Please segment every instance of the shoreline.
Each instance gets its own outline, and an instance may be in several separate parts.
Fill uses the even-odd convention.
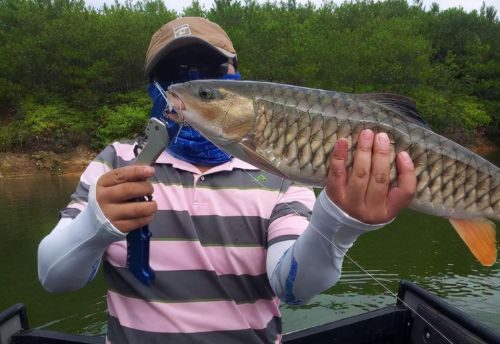
[[[60,153],[55,153],[51,151],[19,152],[0,152],[0,179],[14,179],[39,175],[68,176],[79,176],[98,153],[85,146],[78,146],[71,151]]]
[[[0,152],[0,179],[11,179],[27,177],[31,177],[35,175],[70,176],[79,176],[98,153],[85,146],[78,146],[71,151],[60,153],[55,153],[51,151],[19,152]],[[472,148],[469,144],[463,146],[483,157],[500,149],[496,144],[486,138],[477,138]]]

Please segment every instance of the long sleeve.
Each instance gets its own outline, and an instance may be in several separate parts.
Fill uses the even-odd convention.
[[[314,206],[310,222],[303,234],[296,240],[281,241],[269,247],[267,258],[267,271],[273,289],[281,300],[289,304],[303,304],[308,302],[311,298],[332,286],[339,280],[341,273],[343,260],[346,253],[356,240],[359,235],[382,227],[386,224],[369,225],[356,220],[345,213],[333,203],[323,191],[318,198]]]
[[[63,292],[77,290],[93,279],[99,267],[102,256],[108,245],[115,241],[124,239],[126,235],[113,226],[106,218],[99,207],[95,197],[95,185],[91,185],[89,195],[88,206],[73,219],[63,217],[49,235],[44,238],[38,247],[38,273],[42,286],[47,290],[53,292]]]

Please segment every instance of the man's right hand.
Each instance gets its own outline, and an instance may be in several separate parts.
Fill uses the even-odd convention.
[[[151,183],[145,179],[154,176],[155,172],[154,167],[143,165],[134,165],[115,169],[101,176],[96,185],[96,200],[105,216],[116,228],[125,233],[143,227],[151,221],[157,209],[157,203],[154,201],[133,201],[136,199],[152,195],[154,189]]]

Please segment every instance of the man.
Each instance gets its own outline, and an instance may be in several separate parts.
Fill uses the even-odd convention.
[[[46,290],[57,292],[75,290],[90,282],[101,263],[108,286],[108,343],[275,343],[281,340],[280,300],[292,304],[303,304],[315,295],[335,284],[339,277],[344,255],[361,233],[379,228],[393,219],[398,212],[409,204],[415,191],[416,180],[412,162],[406,152],[398,155],[398,187],[388,190],[388,181],[391,149],[387,135],[365,130],[360,134],[352,174],[346,174],[347,141],[341,139],[330,156],[328,184],[316,201],[312,190],[260,170],[221,151],[190,127],[180,127],[168,121],[171,143],[153,166],[130,166],[134,159],[134,144],[117,142],[107,147],[86,169],[70,204],[61,211],[61,221],[39,246],[39,277]],[[153,35],[146,59],[146,72],[151,81],[157,81],[165,87],[170,83],[202,78],[238,78],[236,53],[228,36],[218,25],[201,18],[180,18],[166,24]],[[150,288],[144,286],[126,270],[126,234],[148,223],[152,234],[150,260],[156,280]],[[163,117],[166,104],[160,89],[150,85],[150,93],[153,99],[153,116]],[[127,200],[152,195],[153,201],[133,202]]]

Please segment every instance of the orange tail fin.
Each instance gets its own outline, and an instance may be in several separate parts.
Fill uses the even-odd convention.
[[[495,227],[494,223],[485,219],[449,219],[449,220],[459,235],[466,244],[472,253],[479,261],[482,265],[489,266],[493,265],[496,261],[497,257],[496,236]]]

